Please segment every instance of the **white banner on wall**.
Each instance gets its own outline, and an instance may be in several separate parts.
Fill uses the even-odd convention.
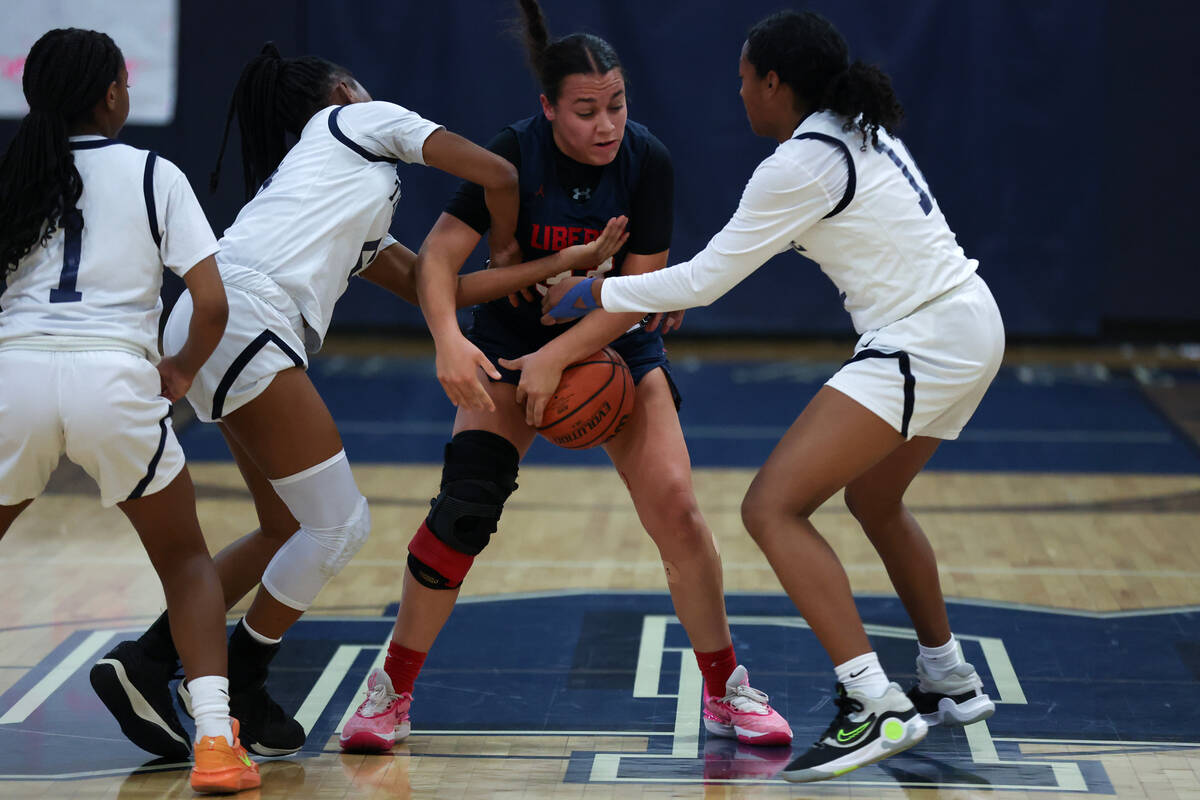
[[[175,113],[177,82],[178,0],[0,0],[0,13],[5,18],[0,27],[0,118],[22,118],[28,111],[21,85],[25,57],[35,41],[48,30],[67,27],[91,29],[107,33],[123,51],[129,75],[131,103],[130,124],[167,125],[172,121]]]

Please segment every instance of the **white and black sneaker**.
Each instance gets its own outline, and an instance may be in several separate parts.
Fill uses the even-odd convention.
[[[122,731],[134,744],[155,755],[180,761],[187,760],[191,754],[191,738],[182,725],[172,703],[169,686],[177,671],[177,663],[152,659],[136,641],[124,641],[110,651],[90,669],[89,679],[98,696],[116,719]]]
[[[963,661],[942,678],[933,679],[926,669],[923,660],[918,656],[917,663],[918,682],[906,694],[928,725],[965,726],[991,717],[995,710],[995,704],[983,690],[982,681],[972,665]]]
[[[860,692],[847,693],[843,684],[837,683],[835,702],[839,710],[831,725],[809,750],[792,761],[779,775],[790,782],[809,782],[833,778],[912,747],[926,736],[928,726],[898,685],[892,682],[881,697],[871,698]]]

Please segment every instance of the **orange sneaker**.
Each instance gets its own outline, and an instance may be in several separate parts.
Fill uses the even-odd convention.
[[[238,739],[239,724],[237,719],[231,719],[234,742],[232,748],[223,737],[204,737],[195,743],[193,750],[195,761],[190,777],[190,785],[196,792],[209,794],[234,793],[247,789],[259,787],[261,783],[258,765],[252,761]]]

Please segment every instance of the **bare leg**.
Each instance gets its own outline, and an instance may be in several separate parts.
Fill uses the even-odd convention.
[[[881,557],[893,584],[915,626],[920,642],[930,648],[949,642],[951,633],[940,585],[935,554],[921,527],[902,502],[908,487],[938,447],[940,440],[926,437],[914,437],[846,487],[845,498],[848,506]]]
[[[878,463],[905,441],[891,426],[852,399],[829,387],[823,387],[786,433],[755,478],[742,504],[744,525],[766,555],[782,585],[836,665],[871,650],[853,599],[848,578],[836,555],[808,518],[831,495]]]
[[[278,550],[299,527],[292,514],[254,461],[222,422],[220,428],[253,499],[260,527],[226,546],[213,559],[220,576],[227,610],[235,605],[258,584],[268,564]]]
[[[416,581],[409,571],[405,569],[401,602],[393,632],[393,641],[406,648],[420,652],[429,652],[438,634],[449,618],[460,590],[434,590]],[[536,433],[525,423],[524,407],[516,403],[514,385],[488,382],[487,388],[496,408],[494,412],[458,410],[453,429],[454,434],[467,430],[484,430],[500,435],[513,444],[522,457],[533,442]]]
[[[166,488],[153,494],[118,504],[135,528],[162,583],[165,595],[173,638],[188,679],[208,675],[226,676],[225,621],[220,582],[204,541],[196,513],[194,488],[186,467]]]
[[[342,443],[332,416],[304,371],[296,367],[280,372],[262,394],[224,418],[223,426],[267,480],[290,476],[329,459],[342,450]],[[251,628],[264,636],[278,639],[303,613],[281,603],[260,586],[246,618]]]
[[[692,486],[690,459],[665,373],[658,369],[645,376],[638,386],[635,410],[628,426],[605,448],[628,488],[641,522],[658,548],[666,570],[668,586],[677,615],[696,651],[709,652],[727,648],[732,643],[724,604],[722,568],[711,531],[700,513]]]

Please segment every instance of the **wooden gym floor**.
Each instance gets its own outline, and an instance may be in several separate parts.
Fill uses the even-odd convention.
[[[311,728],[309,743],[299,756],[263,763],[261,798],[996,798],[1200,798],[1200,397],[1198,364],[1187,350],[1011,349],[1005,371],[962,441],[947,445],[910,491],[909,502],[936,548],[955,627],[1000,705],[994,719],[961,731],[936,729],[913,751],[826,783],[794,786],[772,778],[790,755],[707,740],[699,727],[697,674],[666,599],[660,563],[615,473],[600,456],[563,453],[540,443],[531,454],[497,536],[464,585],[464,599],[417,685],[413,736],[388,756],[341,755],[335,734],[390,629],[409,537],[428,507],[450,418],[420,345],[380,355],[378,343],[346,342],[314,363],[314,375],[344,432],[360,487],[372,503],[373,537],[287,639],[272,677],[272,691]],[[184,766],[151,763],[124,739],[86,684],[87,667],[115,641],[135,634],[162,610],[162,593],[136,538],[118,511],[101,509],[88,478],[65,466],[0,545],[0,797],[191,797]],[[815,739],[831,719],[829,665],[739,522],[740,498],[776,435],[845,355],[845,345],[673,345],[699,500],[722,553],[732,626],[739,655],[796,731],[796,749]],[[915,647],[881,564],[837,496],[813,517],[845,564],[888,673],[904,684],[911,680]],[[255,525],[251,504],[211,429],[180,425],[197,487],[200,518],[214,552]],[[727,417],[750,396],[765,399],[748,424]]]

